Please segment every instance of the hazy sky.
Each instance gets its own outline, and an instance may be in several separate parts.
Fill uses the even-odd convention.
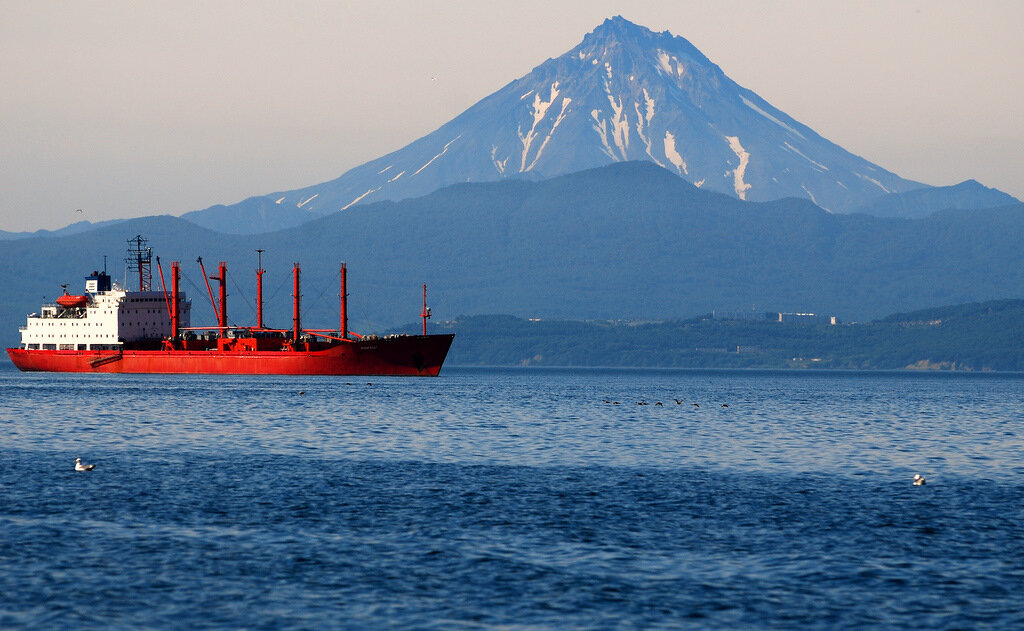
[[[0,230],[55,229],[76,221],[186,212],[259,194],[316,184],[428,134],[478,101],[546,60],[569,50],[606,18],[617,14],[656,31],[668,30],[691,41],[729,76],[837,144],[904,177],[940,186],[973,178],[1024,199],[1024,2],[1017,0],[942,0],[604,1],[514,0],[500,4],[479,1],[245,2],[77,2],[0,0]]]

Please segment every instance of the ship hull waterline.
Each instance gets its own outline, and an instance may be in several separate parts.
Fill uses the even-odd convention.
[[[31,350],[11,348],[6,350],[15,366],[24,371],[103,373],[320,375],[383,376],[438,376],[454,336],[449,334],[433,334],[424,336],[402,336],[339,344],[317,350],[122,350]]]

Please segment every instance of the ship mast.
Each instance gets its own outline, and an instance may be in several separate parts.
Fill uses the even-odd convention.
[[[220,304],[218,325],[221,337],[227,337],[227,318],[226,311],[227,307],[226,278],[226,262],[222,261],[219,264],[219,273],[216,279],[220,282],[219,293],[219,298]]]
[[[423,336],[427,336],[427,319],[431,317],[431,313],[430,309],[427,305],[426,295],[426,284],[423,284],[423,306],[422,311],[420,315],[423,321]]]
[[[340,268],[340,337],[344,339],[348,337],[348,333],[347,326],[348,322],[347,313],[347,271],[346,264],[342,262]]]
[[[179,310],[180,308],[180,266],[178,261],[172,261],[172,289],[170,310],[171,312],[171,336],[172,340],[177,340],[180,330]]]
[[[293,340],[296,344],[299,340],[301,333],[300,304],[300,267],[298,262],[294,263],[293,278],[293,288],[294,286],[293,296],[294,300],[293,305]]]
[[[262,277],[265,272],[261,262],[263,249],[257,249],[255,250],[258,255],[258,266],[256,270],[257,280],[257,329],[264,329],[263,318],[263,308],[262,285]]]
[[[140,235],[136,235],[136,237],[127,240],[129,245],[127,255],[125,259],[126,268],[128,273],[137,273],[138,279],[138,291],[148,291],[151,289],[152,277],[151,267],[152,257],[152,251],[148,244],[148,240]]]

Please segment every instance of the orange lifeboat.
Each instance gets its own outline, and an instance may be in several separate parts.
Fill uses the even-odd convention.
[[[57,304],[65,308],[81,308],[87,306],[88,302],[88,297],[83,295],[72,295],[64,294],[56,299]]]

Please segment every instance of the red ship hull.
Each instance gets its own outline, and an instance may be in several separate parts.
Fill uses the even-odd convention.
[[[444,335],[399,336],[330,344],[309,345],[306,349],[259,350],[255,349],[139,350],[129,349],[121,351],[99,350],[30,350],[15,348],[6,349],[12,361],[22,371],[109,373],[232,374],[311,375],[437,376],[446,357],[454,336]]]

